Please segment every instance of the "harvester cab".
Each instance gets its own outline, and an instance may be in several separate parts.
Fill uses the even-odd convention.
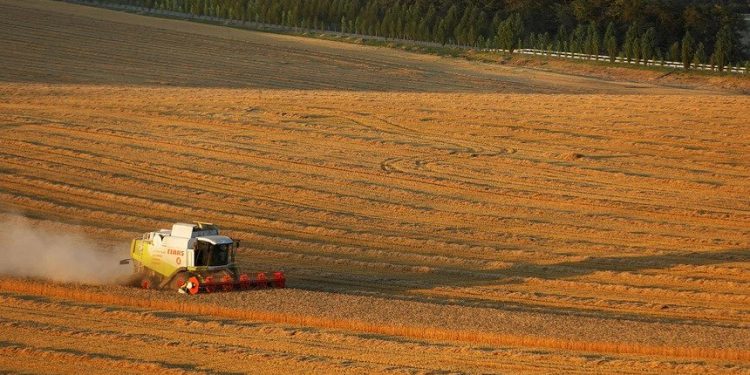
[[[243,289],[273,287],[285,288],[285,275],[279,271],[272,272],[271,278],[264,272],[258,272],[252,277],[245,273],[241,273],[236,264],[235,257],[239,242],[220,234],[218,227],[209,223],[197,222],[193,224],[179,223],[174,224],[171,230],[167,229],[146,233],[139,239],[132,240],[130,252],[134,273],[141,288],[150,289],[172,288],[184,293],[195,294],[200,292],[229,291],[236,289]]]
[[[234,262],[235,256],[235,243],[229,238],[222,236],[208,236],[197,238],[194,248],[194,258],[193,265],[197,267],[201,267],[224,266]]]

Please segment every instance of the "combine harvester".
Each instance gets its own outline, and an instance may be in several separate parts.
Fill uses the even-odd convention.
[[[139,239],[132,240],[130,253],[132,257],[119,262],[127,265],[132,259],[135,279],[143,289],[158,289],[171,288],[180,292],[191,294],[273,287],[285,288],[285,275],[279,271],[273,272],[271,279],[264,272],[260,272],[253,278],[239,271],[235,262],[235,253],[240,243],[226,236],[219,235],[218,227],[209,223],[196,222],[195,224],[175,223],[171,230],[163,229],[159,231],[146,233]]]

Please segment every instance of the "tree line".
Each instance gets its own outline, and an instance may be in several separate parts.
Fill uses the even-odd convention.
[[[696,64],[711,64],[721,68],[748,59],[741,43],[741,34],[747,26],[740,12],[750,11],[750,4],[736,1],[670,0],[572,0],[562,1],[540,0],[329,0],[110,0],[109,2],[190,13],[197,16],[208,16],[245,21],[253,21],[307,29],[315,29],[410,40],[509,50],[528,48],[608,56],[612,60],[619,57],[638,63],[653,60],[681,61],[686,69]]]

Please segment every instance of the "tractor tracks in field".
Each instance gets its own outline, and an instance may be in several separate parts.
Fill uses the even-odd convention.
[[[152,19],[55,2],[0,0],[0,66],[0,208],[122,240],[179,220],[215,221],[246,246],[239,252],[243,268],[284,269],[290,277],[290,289],[269,293],[198,296],[191,305],[173,295],[122,288],[27,284],[0,293],[0,369],[21,372],[50,372],[54,358],[67,373],[106,367],[128,372],[216,372],[215,361],[235,366],[237,355],[271,372],[283,367],[306,372],[427,372],[438,370],[477,372],[747,373],[750,219],[748,163],[747,97],[535,94],[540,77],[527,80],[515,73],[506,78],[396,51],[345,46],[189,24]],[[183,349],[182,336],[197,344]],[[569,79],[553,91],[571,89]]]
[[[314,164],[304,163],[286,160],[285,162],[304,165],[309,167],[310,166],[314,166],[324,168],[337,170],[350,173],[355,171],[344,169],[328,166],[323,166],[318,164]],[[386,163],[382,166],[387,169],[391,169],[393,168],[390,163]],[[430,183],[426,178],[417,178],[421,182],[426,183]],[[284,160],[282,159],[273,158],[269,159],[264,157],[264,159],[271,161]],[[413,181],[415,179],[411,176],[407,177],[399,177],[404,178],[409,181]],[[445,184],[439,184],[437,185],[446,186]],[[260,157],[256,155],[253,157],[257,158]],[[358,173],[364,173],[360,171],[356,171]],[[434,180],[432,183],[435,184]],[[496,193],[495,191],[491,193]]]
[[[22,144],[21,147],[43,147],[46,153],[54,153],[64,150],[71,158],[89,160],[87,168],[98,169],[103,172],[127,166],[127,173],[118,172],[122,176],[121,183],[130,185],[131,176],[138,176],[142,181],[135,190],[143,191],[135,195],[148,200],[147,191],[157,192],[178,183],[186,189],[171,189],[186,198],[199,193],[204,200],[221,206],[228,198],[248,212],[252,212],[262,220],[268,220],[256,206],[264,201],[272,203],[269,209],[293,210],[299,215],[315,215],[322,224],[334,217],[337,222],[348,224],[335,227],[330,224],[320,225],[315,231],[325,229],[329,237],[346,238],[349,243],[355,238],[367,238],[368,231],[352,231],[354,227],[366,222],[372,228],[379,222],[392,233],[402,232],[400,228],[386,223],[387,214],[376,214],[374,210],[355,212],[348,209],[333,209],[330,204],[321,212],[321,205],[283,199],[278,195],[258,194],[264,190],[285,192],[307,193],[321,201],[346,200],[359,206],[413,212],[416,218],[421,215],[469,218],[473,215],[507,226],[510,220],[522,220],[535,215],[554,212],[558,215],[568,215],[583,203],[580,198],[561,200],[555,197],[541,197],[536,192],[534,183],[521,184],[517,182],[505,183],[513,187],[502,189],[510,199],[525,198],[525,203],[520,207],[502,203],[495,199],[496,182],[490,181],[482,183],[486,186],[476,198],[455,196],[455,192],[467,191],[465,183],[452,183],[473,179],[463,175],[451,175],[450,179],[441,178],[440,182],[435,182],[432,171],[409,171],[410,163],[396,160],[384,164],[385,168],[405,171],[384,176],[379,172],[366,171],[358,167],[339,167],[297,158],[291,159],[280,154],[277,149],[229,145],[225,142],[219,142],[202,140],[199,146],[190,145],[190,141],[170,142],[161,140],[136,147],[133,152],[160,153],[164,162],[149,160],[134,162],[105,152],[112,144],[121,147],[136,144],[147,134],[130,132],[123,129],[114,132],[71,123],[61,126],[52,124],[55,120],[36,118],[31,120],[37,123],[46,122],[45,127],[59,134],[59,139],[52,142],[48,139]],[[660,220],[647,219],[638,212],[654,212],[659,210],[649,206],[638,207],[624,202],[619,205],[625,210],[616,217],[599,216],[599,224],[592,226],[568,225],[536,219],[531,225],[552,226],[570,233],[579,233],[583,230],[595,232],[603,230],[601,224],[620,221],[622,217],[631,217],[627,220],[642,223],[643,227],[652,227]],[[256,182],[255,178],[236,177],[226,178],[192,166],[177,168],[173,166],[189,161],[204,160],[222,168],[251,168],[268,176],[278,176],[272,184]],[[384,196],[377,198],[331,190],[340,181],[351,184],[351,177],[342,178],[331,176],[332,171],[342,176],[357,176],[372,181],[364,191],[382,191]],[[283,226],[263,224],[255,219],[256,226],[271,229],[277,233],[281,231],[301,231],[307,233],[313,228],[300,228],[301,222],[273,219]],[[442,206],[470,207],[474,210],[486,210],[486,214],[479,216],[469,211],[408,204],[416,198],[420,200],[439,200]],[[285,182],[281,176],[293,173],[324,188],[320,189]],[[391,123],[382,123],[394,137],[419,137],[413,134],[398,136],[411,131],[406,127]],[[371,239],[368,245],[384,249],[390,245],[380,242],[397,236],[388,234]],[[87,144],[96,145],[97,151],[75,151],[64,144]],[[432,241],[428,244],[449,250],[457,242],[455,238],[442,244]],[[223,152],[229,146],[239,153],[240,159],[227,157]],[[232,211],[226,210],[204,210],[203,212],[224,217]],[[663,217],[692,212],[677,211],[673,207],[662,213]],[[611,199],[593,207],[612,210],[614,208]],[[405,198],[396,203],[386,198],[396,192]],[[252,188],[251,200],[235,199],[244,195],[248,188]],[[704,212],[700,217],[713,216],[720,218],[721,213]],[[691,225],[713,225],[712,221],[698,221]],[[569,208],[553,206],[570,200]],[[451,192],[442,192],[429,187],[449,188]],[[480,151],[475,148],[462,148],[463,151]],[[519,236],[520,243],[528,243],[527,239]],[[424,248],[427,243],[423,238],[419,248]],[[469,233],[470,237],[477,238],[477,233]],[[69,186],[85,186],[75,182]],[[101,190],[116,192],[118,188]],[[240,180],[244,186],[232,183]],[[67,165],[75,167],[72,159]],[[504,212],[501,216],[490,212]],[[141,121],[137,116],[130,121]],[[723,220],[722,225],[728,225],[729,221]],[[121,200],[117,195],[108,197]],[[508,214],[515,211],[521,216]],[[385,186],[382,190],[375,182]],[[424,168],[434,168],[427,163]],[[163,207],[169,211],[170,204]],[[460,145],[455,142],[450,148]],[[238,220],[234,215],[229,220]],[[29,157],[22,153],[17,156]],[[403,181],[397,185],[393,181]]]

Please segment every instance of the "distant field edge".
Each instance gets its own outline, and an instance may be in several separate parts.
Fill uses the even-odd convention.
[[[161,310],[200,316],[211,316],[234,319],[349,331],[434,341],[448,341],[528,348],[537,348],[606,354],[639,355],[714,360],[750,362],[750,350],[705,348],[701,347],[681,347],[646,345],[635,343],[628,343],[581,341],[521,335],[495,334],[486,332],[462,330],[452,330],[430,327],[375,324],[356,320],[338,320],[305,315],[233,308],[197,302],[194,297],[187,297],[182,301],[171,299],[164,300],[161,292],[145,293],[142,299],[115,293],[110,294],[94,290],[82,285],[68,284],[56,284],[26,279],[2,278],[0,282],[0,291],[23,295],[30,295],[97,304]]]
[[[505,51],[457,45],[442,45],[438,43],[412,40],[395,39],[369,35],[349,34],[333,31],[293,27],[249,21],[232,20],[211,16],[200,16],[159,9],[150,9],[131,5],[117,4],[104,0],[52,0],[66,3],[90,6],[154,17],[187,21],[261,32],[290,35],[362,45],[392,48],[414,53],[450,57],[491,64],[507,65],[562,74],[625,82],[645,82],[678,88],[698,88],[715,87],[750,95],[750,73],[746,73],[746,68],[741,68],[736,73],[711,71],[706,69],[694,69],[686,70],[656,63],[649,65],[635,65],[626,62],[610,63],[602,55],[598,60],[592,56],[563,52],[552,54],[547,51],[527,50],[528,53],[509,53]],[[711,82],[718,79],[730,79],[731,84]],[[666,76],[671,79],[662,81]]]

